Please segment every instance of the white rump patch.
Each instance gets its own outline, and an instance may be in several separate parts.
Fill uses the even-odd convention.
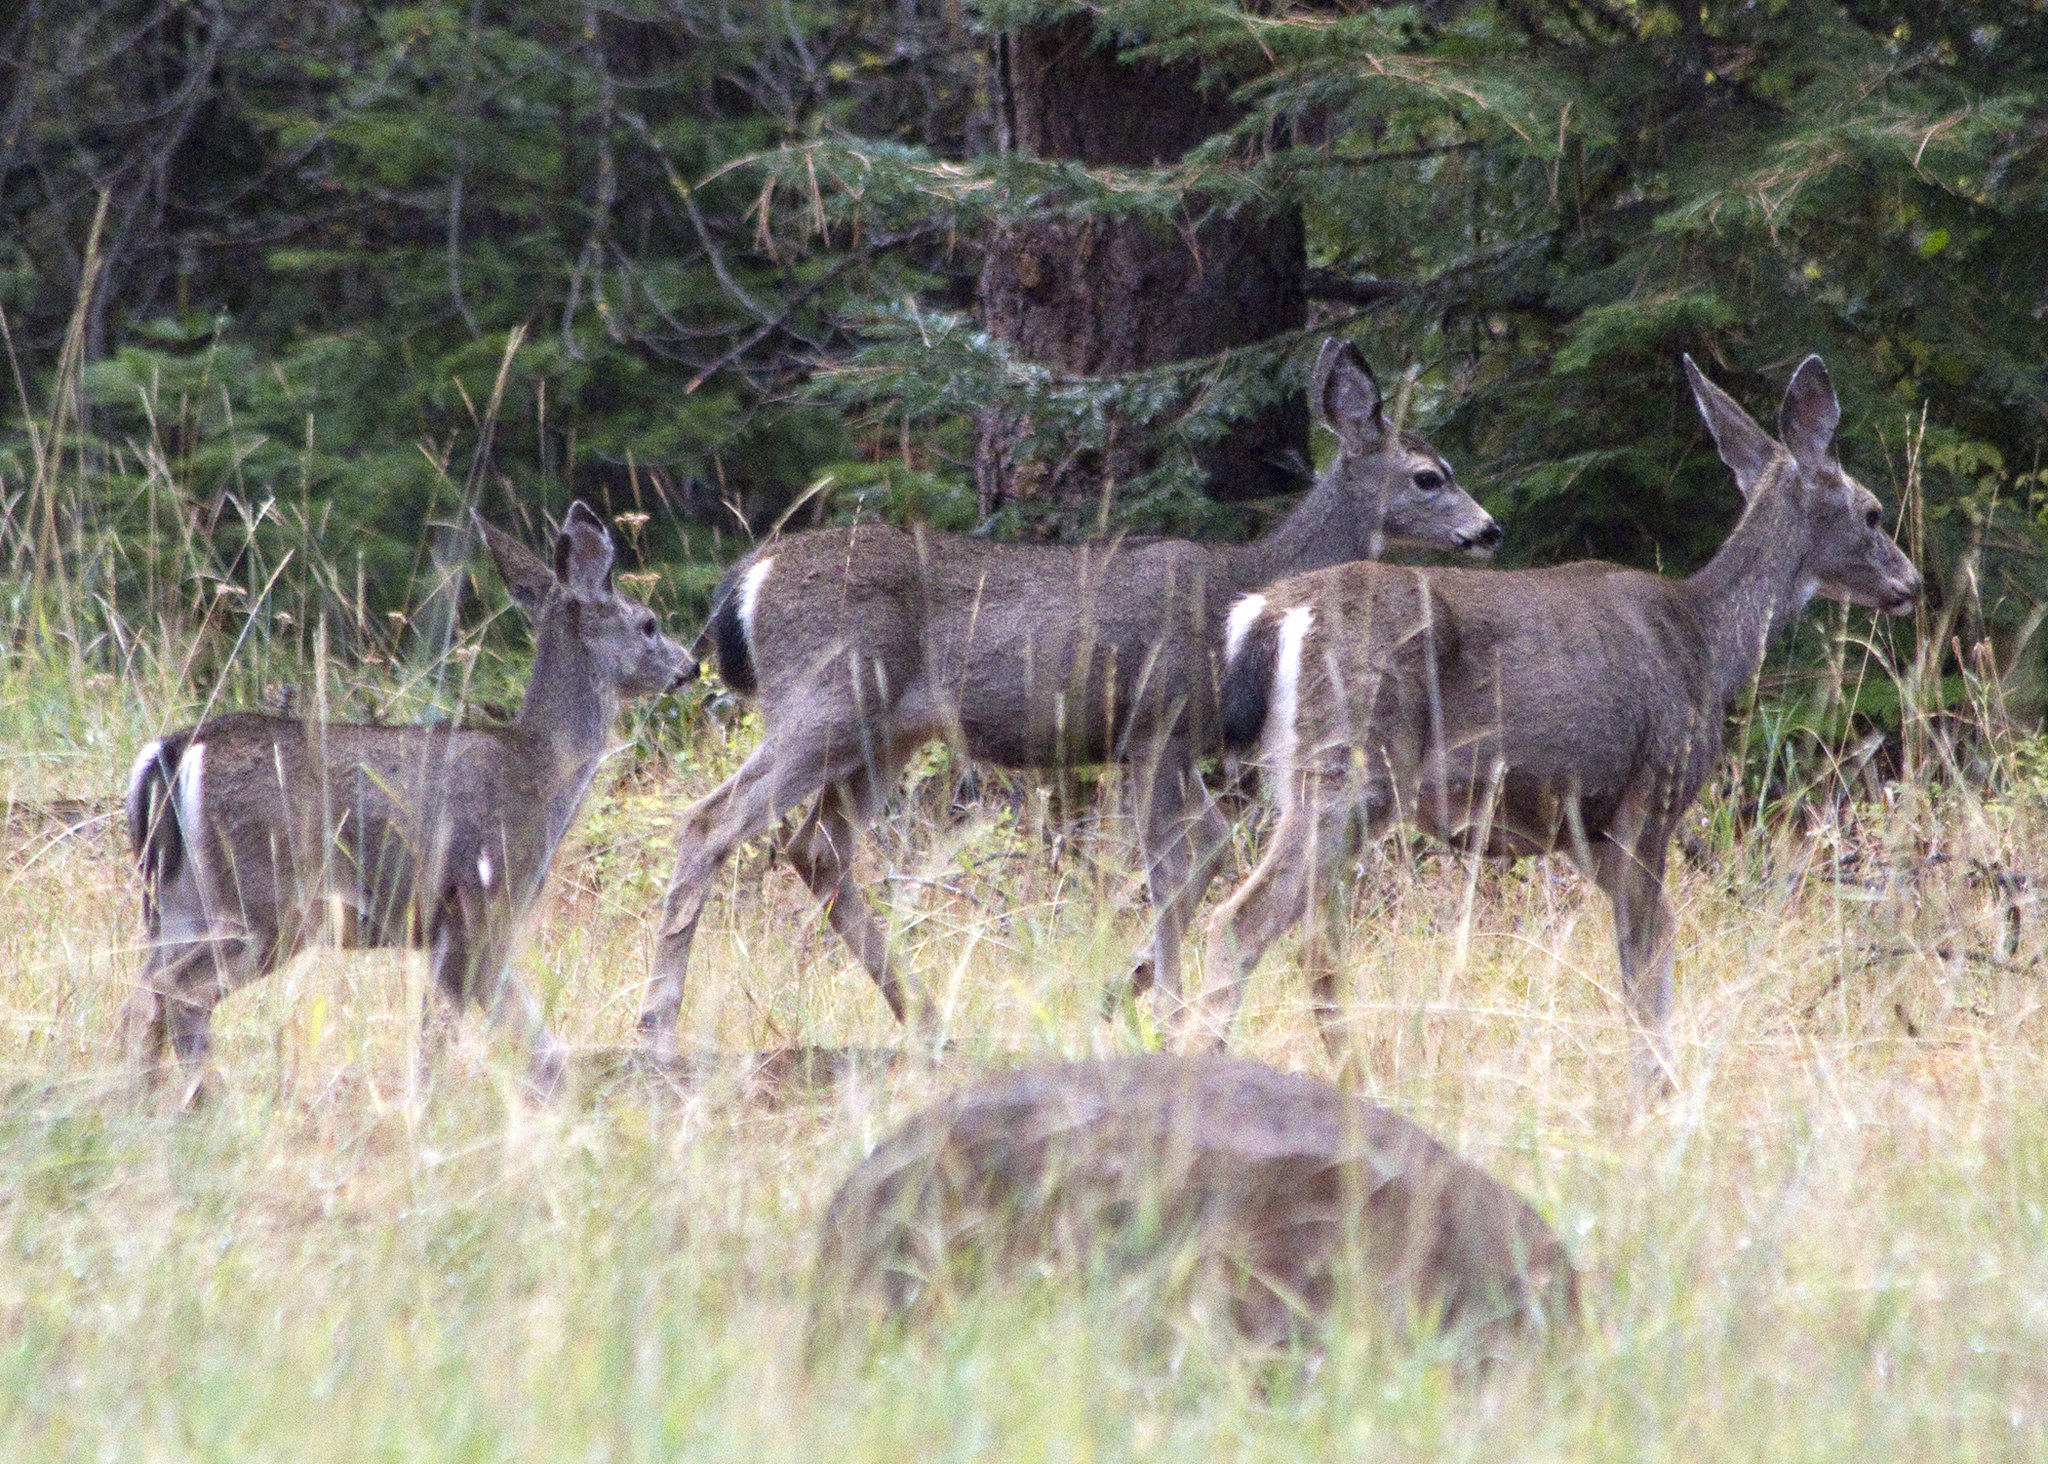
[[[179,824],[189,842],[196,837],[202,826],[204,768],[206,743],[195,741],[189,745],[179,760],[173,787],[173,804]]]
[[[1245,636],[1269,603],[1266,596],[1256,593],[1243,595],[1232,607],[1227,618],[1224,663],[1226,667],[1233,663]]]
[[[750,650],[754,640],[754,625],[757,601],[763,584],[776,558],[771,554],[756,561],[743,576],[739,592],[739,620]]]
[[[477,870],[482,887],[487,890],[491,887],[494,873],[494,867],[488,851],[480,851],[477,860]]]
[[[1290,767],[1298,745],[1297,725],[1300,675],[1305,640],[1314,622],[1313,607],[1302,605],[1289,609],[1282,617],[1278,637],[1278,649],[1273,696],[1267,723],[1266,758],[1284,770]]]

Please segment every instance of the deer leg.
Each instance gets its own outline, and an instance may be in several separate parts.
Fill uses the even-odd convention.
[[[169,1043],[168,1011],[165,991],[176,979],[171,975],[176,962],[161,960],[159,949],[152,946],[136,985],[124,1004],[120,1019],[120,1046],[130,1068],[152,1083],[160,1079],[162,1058]]]
[[[785,850],[793,867],[823,905],[829,924],[864,965],[898,1022],[909,1022],[913,1011],[921,1028],[928,1028],[937,1017],[918,982],[901,977],[890,959],[885,928],[853,879],[851,865],[858,833],[867,824],[901,769],[887,764],[873,771],[863,769],[826,788]]]
[[[1156,918],[1148,948],[1135,960],[1128,987],[1139,995],[1157,984],[1163,1005],[1177,1009],[1182,999],[1181,956],[1187,925],[1207,888],[1229,836],[1229,827],[1206,789],[1184,745],[1176,745],[1161,752],[1144,781],[1140,814],[1141,850],[1146,863],[1148,887]],[[1114,988],[1107,995],[1106,1006],[1113,1005],[1120,995]],[[1198,803],[1199,811],[1190,819],[1189,805]]]
[[[1611,839],[1600,848],[1596,861],[1596,878],[1612,904],[1624,994],[1636,1036],[1635,1070],[1638,1083],[1648,1092],[1668,1091],[1673,1087],[1668,1027],[1673,988],[1675,917],[1664,888],[1666,838],[1653,836],[1631,841]]]
[[[1350,914],[1354,884],[1350,868],[1358,848],[1358,819],[1352,818],[1340,834],[1324,838],[1321,856],[1314,868],[1314,885],[1306,901],[1315,907],[1316,917],[1303,944],[1301,960],[1310,982],[1314,1012],[1320,1036],[1332,1058],[1342,1064],[1347,1058],[1348,1035],[1338,987],[1349,939]]]
[[[205,1062],[210,1051],[210,1017],[215,1006],[229,992],[262,976],[275,964],[269,957],[275,941],[252,935],[207,936],[157,947],[124,1013],[129,1027],[130,1051],[149,1081],[158,1081],[163,1073],[162,1056],[167,1048],[181,1072],[180,1107],[194,1107],[203,1099],[206,1087]]]
[[[690,948],[714,876],[735,847],[765,830],[781,812],[806,800],[830,782],[857,771],[859,762],[835,767],[826,739],[769,738],[755,751],[729,780],[690,808],[684,815],[677,863],[668,888],[647,999],[637,1025],[656,1058],[672,1058],[675,1050],[675,1024],[681,1007]],[[848,750],[859,746],[857,737],[844,739]]]
[[[1265,855],[1241,888],[1215,912],[1208,926],[1207,988],[1195,1005],[1195,1020],[1206,1029],[1213,1045],[1223,1047],[1242,1001],[1245,981],[1269,945],[1302,918],[1309,902],[1314,872],[1319,859],[1317,810],[1308,798],[1299,798],[1287,806],[1273,832]]]
[[[429,961],[433,990],[426,999],[431,1003],[437,993],[451,1010],[459,1010],[466,1000],[477,1001],[494,1027],[511,1035],[528,1057],[530,1086],[537,1097],[550,1098],[559,1090],[566,1066],[566,1053],[546,1024],[540,1002],[511,967],[514,927],[481,898],[481,892],[467,892],[443,901],[429,930]],[[422,1043],[422,1064],[431,1059],[434,1049]]]

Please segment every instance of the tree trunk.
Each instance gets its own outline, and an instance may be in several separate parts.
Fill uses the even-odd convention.
[[[1177,229],[1131,220],[1029,220],[998,229],[989,243],[979,284],[982,320],[1020,358],[1075,376],[1110,376],[1250,344],[1306,323],[1305,234],[1299,213],[1208,215],[1201,195],[1192,195]],[[1002,145],[1039,156],[1112,167],[1169,163],[1238,117],[1223,87],[1204,91],[1194,65],[1120,64],[1113,50],[1095,45],[1089,16],[1079,15],[999,37],[996,60]],[[1140,428],[1113,435],[1107,449],[1067,453],[1059,460],[1030,459],[1021,448],[1029,425],[994,409],[980,423],[976,466],[983,516],[1019,499],[1041,499],[1053,520],[1090,522],[1115,487],[1155,465]],[[1298,395],[1243,422],[1203,455],[1210,495],[1227,500],[1257,499],[1298,487],[1308,439],[1306,405]]]

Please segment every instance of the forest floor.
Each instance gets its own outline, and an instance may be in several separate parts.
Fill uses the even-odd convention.
[[[422,966],[392,955],[315,952],[221,1006],[215,1025],[220,1092],[203,1113],[176,1117],[122,1085],[115,1017],[139,962],[139,888],[123,844],[117,790],[145,728],[114,715],[35,740],[29,688],[10,688],[0,864],[0,1457],[19,1460],[1260,1459],[1956,1459],[2048,1456],[2048,971],[2038,893],[2048,870],[2048,801],[2039,782],[2003,799],[1893,785],[1887,802],[1765,833],[1709,800],[1674,877],[1680,929],[1677,1094],[1644,1110],[1632,1090],[1606,904],[1561,861],[1474,866],[1389,843],[1361,886],[1350,965],[1365,1092],[1423,1123],[1532,1199],[1582,1268],[1587,1327],[1576,1344],[1519,1372],[1476,1379],[1427,1349],[1385,1347],[1340,1318],[1320,1356],[1253,1357],[1191,1324],[1162,1352],[1088,1295],[991,1294],[910,1335],[806,1368],[807,1283],[820,1216],[840,1178],[893,1122],[972,1075],[1035,1059],[1137,1050],[1148,1038],[1131,1016],[1104,1021],[1099,996],[1144,931],[1144,910],[1120,818],[1054,818],[1054,801],[1028,788],[953,811],[942,758],[884,822],[861,866],[914,968],[941,1000],[949,1055],[773,1092],[716,1070],[685,1090],[623,1072],[678,808],[733,763],[747,738],[613,760],[555,871],[523,960],[578,1061],[574,1094],[548,1107],[521,1098],[515,1061],[470,1024],[423,1092],[414,1078]],[[731,862],[700,935],[682,1027],[686,1047],[735,1055],[800,1045],[911,1050],[865,977],[764,842]],[[1257,974],[1239,1047],[1278,1066],[1330,1074],[1289,942]],[[1994,876],[2033,863],[2027,892]]]

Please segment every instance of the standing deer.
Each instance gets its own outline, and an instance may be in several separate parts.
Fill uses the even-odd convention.
[[[388,726],[329,723],[238,712],[148,743],[135,762],[126,803],[131,840],[144,876],[148,954],[124,1018],[131,1059],[156,1077],[166,1045],[186,1070],[188,1103],[199,1091],[213,1007],[225,994],[271,972],[330,930],[344,947],[425,946],[434,988],[457,1007],[469,999],[523,1030],[535,1088],[550,1092],[561,1077],[562,1053],[510,964],[515,938],[602,758],[621,697],[660,692],[696,674],[692,657],[659,630],[654,613],[612,591],[612,539],[594,512],[578,501],[557,536],[552,568],[491,525],[479,523],[508,592],[534,623],[537,660],[517,719],[507,727]]]
[[[1464,849],[1511,857],[1568,850],[1611,899],[1624,988],[1641,1041],[1637,1065],[1646,1082],[1668,1083],[1666,1037],[1673,968],[1673,917],[1662,882],[1670,839],[1718,754],[1728,702],[1759,670],[1766,643],[1817,593],[1898,615],[1911,609],[1921,578],[1884,530],[1879,501],[1845,472],[1830,449],[1840,412],[1821,360],[1810,356],[1791,377],[1775,442],[1686,358],[1693,395],[1746,502],[1741,520],[1708,565],[1681,582],[1598,562],[1492,574],[1354,564],[1299,577],[1238,601],[1228,620],[1222,716],[1226,744],[1241,751],[1257,744],[1281,813],[1262,863],[1212,918],[1203,1021],[1220,1037],[1236,1013],[1244,980],[1265,949],[1320,897],[1325,925],[1305,951],[1326,1039],[1335,1047],[1334,956],[1347,905],[1342,879],[1354,849],[1400,819]]]
[[[1068,546],[997,545],[966,536],[872,526],[814,531],[761,546],[733,566],[717,589],[708,628],[727,684],[758,696],[768,731],[740,770],[686,812],[641,1028],[657,1057],[672,1055],[689,951],[714,874],[735,847],[817,794],[786,853],[901,1021],[911,1004],[877,918],[850,876],[854,842],[917,749],[936,737],[998,766],[1039,770],[1115,760],[1135,773],[1141,842],[1157,924],[1140,984],[1152,976],[1178,1006],[1179,950],[1186,920],[1206,885],[1228,829],[1200,782],[1195,758],[1215,746],[1216,645],[1225,609],[1240,592],[1287,574],[1377,554],[1390,539],[1469,551],[1498,543],[1499,525],[1454,483],[1450,468],[1420,437],[1389,428],[1376,381],[1355,347],[1330,339],[1321,350],[1310,392],[1319,419],[1338,436],[1338,457],[1275,532],[1253,545],[1220,549],[1169,539]]]

